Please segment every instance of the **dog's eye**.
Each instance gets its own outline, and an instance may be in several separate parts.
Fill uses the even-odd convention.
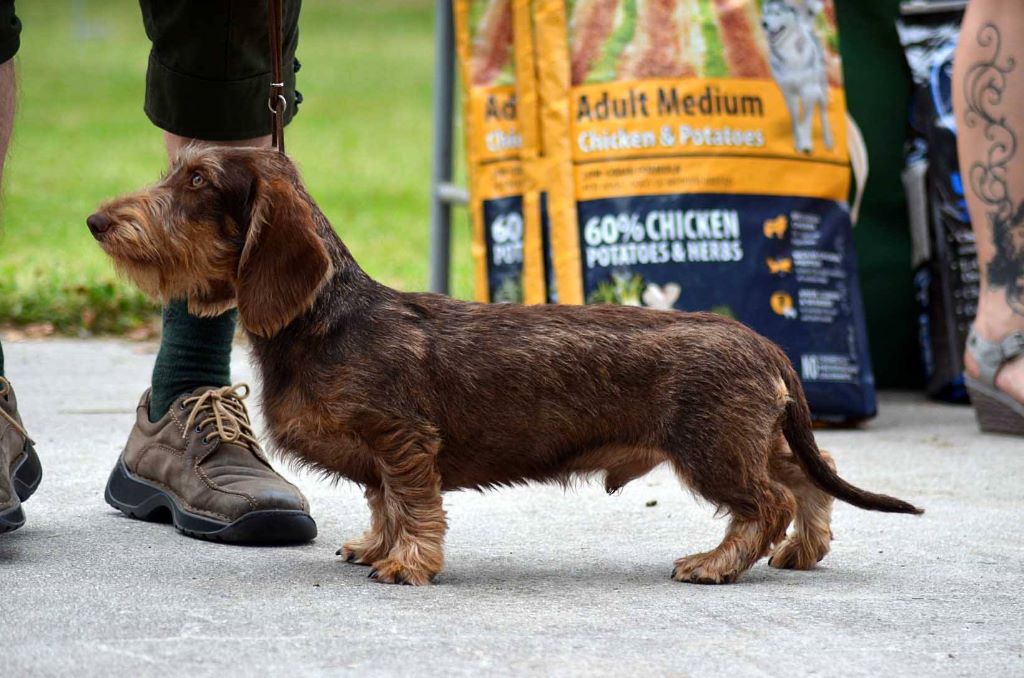
[[[192,175],[191,180],[191,186],[196,188],[201,186],[205,183],[205,179],[201,174],[197,172]]]

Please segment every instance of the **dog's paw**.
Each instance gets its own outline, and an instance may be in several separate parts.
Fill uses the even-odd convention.
[[[374,563],[368,577],[380,583],[393,584],[400,584],[420,586],[431,584],[436,573],[426,571],[420,568],[411,567],[392,558],[387,558]]]
[[[335,553],[347,562],[362,565],[369,565],[370,563],[362,559],[362,555],[363,551],[359,545],[353,542],[347,542]]]
[[[735,582],[741,573],[739,565],[735,563],[722,563],[722,556],[714,552],[709,552],[683,557],[676,560],[671,576],[673,580],[686,583],[705,584],[727,584]]]
[[[828,545],[816,546],[809,544],[798,538],[788,537],[776,547],[769,559],[769,565],[774,568],[783,569],[809,570],[814,568],[824,557],[828,551]]]
[[[347,562],[360,565],[370,565],[375,561],[384,558],[387,554],[387,549],[377,540],[368,538],[364,536],[345,543],[335,554],[340,556]]]

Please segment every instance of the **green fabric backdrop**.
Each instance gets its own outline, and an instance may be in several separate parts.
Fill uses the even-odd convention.
[[[864,134],[870,158],[870,172],[855,238],[867,317],[869,341],[877,383],[880,388],[919,388],[922,381],[916,334],[914,295],[910,265],[910,239],[904,195],[900,176],[910,91],[910,78],[894,26],[900,0],[835,0],[840,32],[840,42],[848,107]]]

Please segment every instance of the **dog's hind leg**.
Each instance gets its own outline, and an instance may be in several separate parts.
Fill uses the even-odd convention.
[[[380,429],[361,433],[375,454],[381,481],[381,497],[384,531],[390,538],[390,551],[372,563],[371,578],[383,583],[397,583],[417,585],[429,584],[443,566],[443,540],[446,529],[445,513],[442,507],[441,476],[436,463],[440,444],[435,436],[390,422]]]
[[[363,565],[369,565],[386,557],[390,551],[395,540],[394,528],[389,522],[385,508],[383,488],[378,485],[368,485],[364,493],[371,511],[371,527],[360,537],[346,542],[337,553],[348,562]]]
[[[693,463],[674,462],[681,478],[702,496],[730,514],[731,518],[724,540],[712,551],[686,556],[675,561],[672,578],[678,581],[705,584],[733,583],[758,560],[766,555],[774,544],[782,540],[795,510],[795,502],[790,491],[771,477],[767,467],[768,456],[763,450],[748,455],[734,448],[703,468]],[[743,461],[730,461],[729,457],[741,454],[748,458]]]
[[[732,516],[725,537],[719,546],[711,551],[686,556],[676,560],[671,577],[677,581],[704,584],[722,584],[734,582],[749,568],[768,553],[772,545],[783,538],[793,512],[793,498],[785,488],[767,479],[756,492],[761,496],[756,500],[761,504],[759,513],[752,515],[740,514],[731,509]]]
[[[793,456],[784,438],[780,436],[771,460],[771,472],[773,477],[792,491],[796,499],[796,514],[792,533],[774,549],[768,564],[772,567],[790,569],[812,569],[828,553],[832,536],[830,524],[834,498],[813,484]],[[835,471],[835,465],[830,455],[821,450],[821,458]]]

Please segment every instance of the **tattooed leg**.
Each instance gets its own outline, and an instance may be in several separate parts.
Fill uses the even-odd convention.
[[[975,323],[978,334],[990,341],[998,341],[1014,330],[1024,330],[1024,147],[1024,44],[1018,38],[1024,34],[1024,3],[1019,0],[971,0],[965,15],[955,58],[953,78],[953,98],[957,124],[959,161],[971,222],[976,238],[981,277],[978,313]],[[996,384],[1004,392],[1024,403],[1024,360],[1018,359],[1004,367],[997,375]],[[964,357],[968,373],[976,377],[978,367],[969,354]]]

